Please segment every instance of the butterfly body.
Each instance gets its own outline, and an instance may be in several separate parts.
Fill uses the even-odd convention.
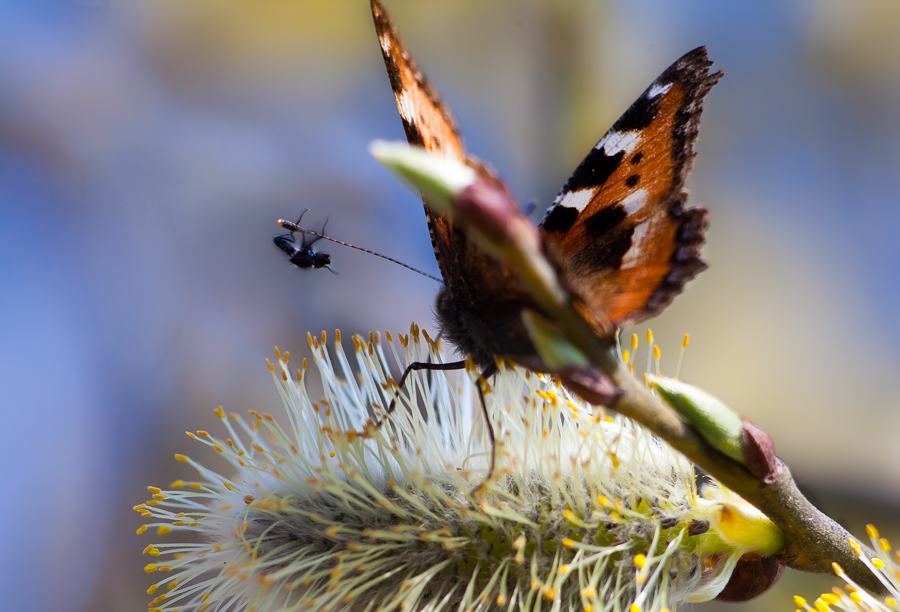
[[[452,289],[445,288],[439,291],[436,300],[436,314],[441,326],[442,335],[464,354],[471,356],[476,365],[483,370],[493,364],[495,356],[504,356],[534,371],[548,371],[538,355],[522,323],[521,312],[525,308],[540,312],[539,308],[505,267],[495,266],[496,274],[486,274],[454,284]],[[483,290],[483,283],[502,290],[487,292]]]
[[[702,47],[683,56],[659,76],[595,146],[566,183],[538,228],[544,251],[574,307],[597,334],[612,343],[615,328],[635,324],[660,312],[693,276],[706,267],[699,254],[707,224],[707,210],[686,208],[684,184],[692,164],[703,99],[722,74],[709,72],[710,63]],[[435,255],[445,283],[436,300],[436,312],[443,336],[482,368],[491,368],[496,356],[507,357],[534,371],[548,371],[522,324],[522,310],[542,311],[520,282],[515,271],[482,251],[447,217],[430,210],[425,202],[427,219]],[[415,63],[378,0],[371,0],[373,17],[391,85],[409,143],[459,160],[501,186],[499,177],[467,153],[452,114]]]

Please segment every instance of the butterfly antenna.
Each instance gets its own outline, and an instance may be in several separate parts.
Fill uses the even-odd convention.
[[[308,235],[313,235],[320,239],[324,239],[343,246],[367,253],[391,262],[437,282],[443,284],[441,279],[417,269],[393,258],[381,254],[371,250],[360,247],[329,237],[323,233],[318,232],[301,228],[298,223],[282,219],[278,219],[278,225],[285,229],[294,232],[301,232]]]

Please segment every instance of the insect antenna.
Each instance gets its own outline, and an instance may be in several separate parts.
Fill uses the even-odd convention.
[[[367,253],[391,262],[437,282],[443,284],[443,280],[439,278],[417,269],[398,260],[376,252],[345,242],[332,238],[324,234],[324,225],[321,233],[315,231],[302,228],[299,224],[300,219],[296,222],[289,221],[284,219],[279,219],[277,222],[279,226],[291,232],[298,232],[302,234],[314,236],[318,239],[324,239],[343,246]]]

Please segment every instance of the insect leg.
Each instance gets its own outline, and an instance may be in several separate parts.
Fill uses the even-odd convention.
[[[495,362],[486,368],[480,375],[476,385],[480,402],[481,409],[490,442],[491,452],[490,465],[488,473],[477,486],[472,489],[471,494],[475,495],[487,489],[487,484],[495,477],[496,457],[496,437],[492,422],[488,413],[484,396],[483,386],[490,377],[497,373],[498,369]]]
[[[406,380],[411,372],[424,370],[429,371],[447,371],[465,369],[466,360],[440,364],[428,362],[413,362],[408,365],[397,384],[397,390],[395,394],[395,398],[391,401],[384,416],[390,415],[395,410],[397,400],[399,397],[399,389],[402,388]],[[386,418],[383,417],[373,424],[375,428],[380,428]]]

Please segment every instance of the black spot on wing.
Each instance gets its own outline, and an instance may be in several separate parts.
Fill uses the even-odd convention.
[[[595,213],[584,222],[585,229],[587,236],[586,244],[574,255],[572,261],[573,265],[584,270],[593,271],[608,268],[617,269],[621,264],[622,259],[631,246],[634,227],[624,227],[623,223],[628,216],[625,210],[621,205],[617,204],[605,208]]]
[[[601,239],[611,232],[626,219],[627,213],[624,208],[619,204],[615,204],[604,208],[595,213],[585,220],[584,224],[586,233],[593,239]]]
[[[401,119],[407,139],[410,145],[424,147],[425,143],[422,134],[417,126],[405,118],[401,116]]]
[[[632,158],[631,161],[632,166],[633,165],[637,165],[642,160],[643,156],[643,152],[638,151]]]
[[[603,148],[593,148],[587,156],[579,165],[564,186],[562,192],[572,192],[601,185],[606,182],[619,166],[624,155],[623,150],[612,156],[607,156]]]
[[[554,205],[548,212],[541,223],[541,227],[549,232],[564,232],[569,230],[579,216],[579,211],[574,208],[557,205]]]
[[[637,174],[633,174],[628,177],[625,182],[626,186],[630,188],[636,187],[640,181],[640,176]]]
[[[648,88],[619,119],[614,125],[611,131],[620,132],[625,132],[645,129],[649,126],[658,114],[661,100],[664,96],[658,95],[651,99],[647,97],[649,90]]]
[[[633,226],[618,226],[610,232],[604,235],[602,239],[595,238],[588,241],[586,245],[575,254],[571,260],[574,267],[582,274],[593,272],[603,269],[618,269],[621,265],[623,258],[631,247],[634,230]]]

